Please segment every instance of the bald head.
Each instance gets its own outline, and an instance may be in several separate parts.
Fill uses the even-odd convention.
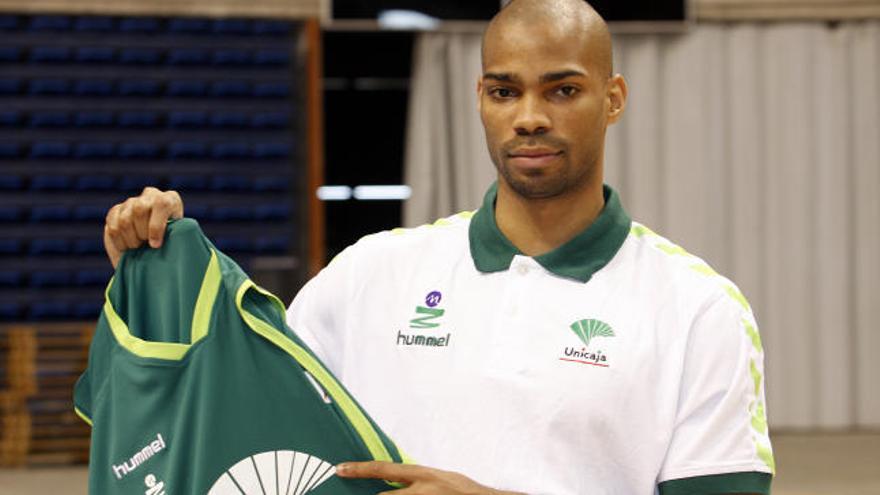
[[[593,70],[602,75],[610,76],[612,72],[612,49],[611,38],[606,22],[585,0],[511,0],[490,22],[483,36],[482,59],[484,70],[494,47],[503,43],[514,33],[522,33],[524,28],[539,26],[549,30],[555,38],[564,39],[571,43],[582,44],[588,51]]]

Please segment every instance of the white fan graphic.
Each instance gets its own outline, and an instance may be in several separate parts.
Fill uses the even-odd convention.
[[[306,495],[335,474],[335,466],[317,457],[301,452],[286,450],[259,453],[243,459],[227,470],[214,484],[207,495]]]

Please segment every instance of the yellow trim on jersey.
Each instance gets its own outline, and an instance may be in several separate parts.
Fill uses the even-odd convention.
[[[91,427],[93,426],[93,423],[91,419],[81,411],[78,407],[74,406],[74,411],[76,414],[78,416]]]
[[[322,364],[307,351],[285,336],[276,328],[247,311],[242,304],[245,293],[252,288],[271,300],[280,314],[281,319],[285,319],[285,309],[283,304],[272,294],[256,285],[251,280],[247,280],[238,288],[236,296],[236,305],[242,317],[250,328],[279,347],[290,355],[313,376],[328,393],[341,409],[365,444],[374,460],[395,462],[376,431],[361,409]]]
[[[111,279],[105,292],[104,314],[113,334],[120,346],[140,357],[170,360],[181,360],[193,344],[207,335],[210,322],[211,312],[219,289],[221,274],[217,253],[212,249],[211,255],[197,300],[193,316],[191,331],[191,344],[168,342],[153,342],[144,340],[132,335],[127,325],[113,308],[109,295],[115,277]]]

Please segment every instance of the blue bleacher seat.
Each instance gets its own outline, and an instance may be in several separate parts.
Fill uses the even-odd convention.
[[[73,219],[77,221],[91,221],[104,220],[109,208],[104,206],[96,205],[80,205],[73,208]],[[89,239],[79,239],[74,245],[74,252],[79,253],[84,252],[81,248],[81,244]],[[96,236],[96,241],[101,241],[97,238]],[[84,244],[85,246],[89,246],[89,244]]]
[[[113,176],[107,175],[85,175],[77,178],[75,184],[76,190],[83,191],[108,191],[114,188],[116,180]]]
[[[30,157],[36,159],[61,159],[70,157],[72,148],[71,143],[59,141],[46,141],[44,142],[36,142],[32,144],[30,152]]]
[[[176,48],[170,50],[167,55],[167,63],[171,65],[203,65],[208,63],[210,59],[208,50],[199,48]]]
[[[60,111],[39,111],[32,113],[28,123],[30,127],[38,128],[55,127],[62,127],[69,126],[71,122],[71,117],[68,112]]]
[[[280,203],[278,204],[262,204],[254,207],[254,216],[255,220],[286,220],[290,215],[290,205]]]
[[[61,46],[39,46],[31,49],[29,57],[30,62],[37,63],[65,63],[70,61],[72,57],[72,52],[69,47]]]
[[[249,178],[244,176],[229,175],[212,176],[210,186],[212,190],[219,191],[244,191],[251,188],[251,182]]]
[[[118,58],[119,62],[125,64],[141,64],[145,65],[156,64],[160,62],[162,58],[162,54],[158,49],[150,48],[124,48],[120,50]]]
[[[250,156],[250,147],[248,143],[236,142],[223,142],[213,144],[211,148],[211,157],[218,159],[242,159]]]
[[[126,192],[141,192],[144,188],[149,186],[153,187],[162,188],[162,184],[160,178],[155,176],[141,175],[128,175],[120,178],[118,188]]]
[[[205,143],[199,142],[174,142],[169,145],[168,152],[168,156],[173,159],[197,159],[207,157],[207,147]]]
[[[115,152],[115,146],[113,143],[105,142],[82,142],[75,145],[73,154],[76,159],[87,159],[91,160],[98,159],[104,159],[113,157]]]
[[[117,154],[120,158],[131,159],[150,159],[157,158],[162,150],[158,144],[149,142],[125,142],[127,143],[122,143],[117,146]]]
[[[253,58],[253,64],[261,66],[279,66],[288,65],[290,62],[290,54],[288,50],[284,49],[265,49],[256,51]]]
[[[72,25],[71,18],[66,16],[36,16],[31,18],[28,28],[32,31],[62,31],[71,29]]]
[[[18,157],[21,155],[22,147],[19,143],[11,142],[0,142],[0,159],[13,159]]]
[[[167,118],[169,127],[180,128],[198,128],[206,125],[207,121],[207,113],[202,111],[174,111],[169,113]]]
[[[162,88],[160,82],[153,80],[124,80],[119,83],[118,88],[119,94],[123,96],[154,96],[159,94]]]
[[[23,82],[19,79],[11,78],[2,78],[0,81],[0,95],[7,95],[16,94],[20,93],[23,86]]]
[[[222,251],[227,253],[244,252],[250,252],[253,248],[253,244],[251,240],[247,238],[241,237],[223,236],[225,237],[217,237],[214,241],[215,246]]]
[[[31,222],[63,222],[71,220],[71,208],[67,206],[55,205],[36,205],[31,208],[30,219]]]
[[[85,319],[92,320],[98,318],[103,307],[103,302],[99,301],[84,302],[74,303],[71,317],[78,319]]]
[[[217,206],[211,210],[211,218],[212,220],[224,222],[229,221],[246,221],[253,220],[253,209],[248,206]]]
[[[174,33],[187,33],[192,34],[205,33],[210,31],[211,26],[209,20],[194,18],[173,18],[168,21],[167,28],[168,31]]]
[[[226,66],[244,65],[252,63],[252,56],[247,50],[233,49],[224,49],[215,51],[212,55],[212,61],[213,65]]]
[[[261,129],[272,128],[285,128],[289,126],[290,122],[290,115],[286,112],[265,112],[254,114],[251,118],[250,127]]]
[[[156,32],[161,28],[160,23],[156,18],[142,17],[132,17],[120,19],[118,29],[123,32],[140,32],[145,33]]]
[[[118,115],[117,122],[122,127],[135,127],[147,128],[159,126],[160,121],[160,115],[158,112],[148,111],[132,111],[128,112],[123,112]]]
[[[274,98],[287,97],[290,93],[290,87],[288,83],[284,82],[264,82],[255,84],[253,88],[253,96],[263,98]]]
[[[72,250],[74,254],[100,254],[104,253],[104,249],[103,240],[98,236],[94,236],[94,237],[82,239],[78,239],[73,242],[73,248]],[[106,212],[104,208],[101,208],[101,214],[100,219],[103,220],[105,216]]]
[[[38,175],[31,178],[30,189],[32,190],[41,191],[64,190],[69,190],[71,186],[71,178],[67,176],[55,175]]]
[[[104,79],[88,79],[76,81],[74,85],[73,93],[80,96],[109,96],[113,94],[114,90],[114,86],[113,81]]]
[[[241,19],[220,19],[213,21],[212,30],[214,33],[221,34],[233,34],[237,35],[250,34],[253,32],[253,25],[252,21]]]
[[[0,303],[0,320],[11,321],[20,319],[23,312],[23,308],[21,304],[17,302],[11,301],[4,301]]]
[[[210,118],[210,125],[214,127],[227,128],[239,128],[247,126],[249,122],[249,117],[245,112],[229,111],[214,112]]]
[[[255,144],[253,148],[253,157],[259,159],[276,159],[287,158],[291,152],[291,148],[288,143],[280,142],[264,142]]]
[[[185,207],[185,216],[201,221],[207,220],[209,216],[210,212],[210,208],[206,205],[202,204],[187,204]]]
[[[274,36],[285,35],[291,32],[291,25],[288,23],[280,21],[262,20],[258,20],[253,23],[253,32],[257,35]]]
[[[0,126],[14,126],[19,125],[22,119],[22,115],[21,112],[14,110],[0,110]]]
[[[14,175],[4,174],[0,176],[0,190],[18,190],[23,189],[24,185],[24,181],[23,177],[19,175]]]
[[[16,222],[20,221],[23,216],[23,209],[21,206],[11,205],[0,205],[0,222]]]
[[[56,79],[40,78],[31,80],[28,86],[28,92],[33,95],[65,95],[69,93],[71,88],[71,84],[69,80],[63,79]]]
[[[28,319],[41,321],[52,320],[58,320],[67,319],[72,317],[72,305],[66,301],[39,301],[31,304],[27,314]]]
[[[68,239],[58,238],[41,238],[32,240],[29,247],[28,252],[33,255],[67,254],[70,252],[71,244]]]
[[[207,189],[208,185],[208,180],[206,176],[202,175],[177,175],[169,177],[168,187],[173,190],[190,191],[199,191]],[[187,215],[190,210],[190,206],[186,206]]]
[[[258,192],[283,191],[288,189],[289,185],[289,181],[286,177],[276,176],[271,176],[269,177],[258,177],[253,180],[253,191]]]
[[[0,238],[0,255],[13,255],[18,254],[22,251],[23,245],[22,241],[20,239]]]
[[[82,111],[76,113],[74,117],[74,124],[78,127],[103,127],[112,125],[114,121],[114,116],[112,112],[106,111]]]
[[[13,287],[21,285],[25,278],[24,273],[18,270],[2,270],[0,273],[0,287]]]
[[[218,97],[238,97],[249,96],[252,92],[251,84],[247,81],[239,80],[228,80],[224,81],[217,81],[211,84],[210,89],[210,95]]]
[[[167,88],[167,93],[169,96],[182,97],[195,97],[204,96],[207,92],[208,85],[205,81],[197,80],[175,80],[169,82]]]
[[[78,286],[102,286],[107,284],[112,275],[112,271],[106,268],[97,268],[95,269],[86,269],[78,270],[74,276],[73,283]]]
[[[74,61],[81,63],[110,63],[114,61],[115,53],[115,49],[111,47],[98,46],[96,47],[81,47],[77,48],[74,57]]]
[[[20,60],[22,56],[22,49],[18,47],[12,46],[4,46],[0,48],[0,63],[16,62]]]
[[[103,32],[112,31],[115,27],[115,18],[104,16],[83,16],[75,19],[74,24],[74,30],[84,32]]]
[[[0,15],[0,29],[5,31],[10,30],[14,30],[18,28],[20,20],[18,16],[12,15]]]
[[[255,248],[258,253],[283,253],[288,251],[290,243],[288,237],[282,236],[268,236],[257,238],[255,242]]]

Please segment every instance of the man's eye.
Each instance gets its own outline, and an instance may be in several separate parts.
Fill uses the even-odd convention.
[[[556,90],[558,95],[565,97],[570,97],[574,95],[579,92],[578,88],[574,86],[562,86]]]
[[[504,88],[494,88],[490,90],[490,95],[497,98],[503,99],[512,98],[515,94],[512,89]]]

